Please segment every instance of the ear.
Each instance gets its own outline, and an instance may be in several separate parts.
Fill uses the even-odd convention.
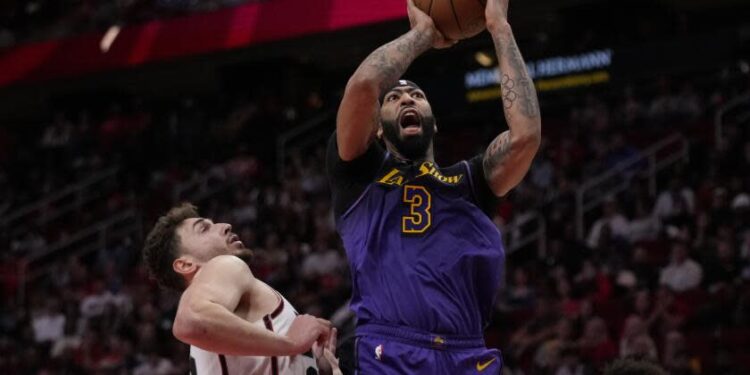
[[[193,259],[185,256],[181,256],[173,261],[173,270],[179,274],[184,275],[194,274],[198,270],[198,266]]]

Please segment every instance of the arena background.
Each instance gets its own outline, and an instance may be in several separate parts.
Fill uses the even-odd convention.
[[[371,50],[408,30],[403,0],[282,0],[248,1],[130,0],[13,0],[0,3],[0,278],[3,296],[0,311],[0,374],[185,374],[188,370],[186,348],[170,332],[177,296],[159,289],[147,276],[139,257],[144,232],[170,205],[187,200],[198,204],[203,215],[232,223],[246,245],[256,250],[253,272],[288,297],[299,310],[331,319],[340,329],[341,342],[351,335],[353,319],[346,306],[350,283],[344,253],[334,229],[323,159],[325,141],[333,130],[335,111],[348,76]],[[494,215],[509,252],[506,275],[486,337],[487,345],[503,350],[506,374],[589,374],[617,357],[644,356],[660,363],[672,374],[750,374],[750,3],[739,0],[687,1],[511,0],[510,20],[539,91],[543,120],[543,144],[528,176],[501,204]],[[491,41],[485,33],[445,51],[428,51],[406,74],[425,88],[438,119],[437,158],[443,166],[479,153],[504,126]]]

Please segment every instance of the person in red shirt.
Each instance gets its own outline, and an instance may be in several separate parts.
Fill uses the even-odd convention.
[[[601,318],[597,317],[593,317],[586,322],[583,334],[578,343],[584,361],[592,364],[597,368],[602,368],[607,362],[616,358],[618,354],[616,344],[610,337],[605,321]]]

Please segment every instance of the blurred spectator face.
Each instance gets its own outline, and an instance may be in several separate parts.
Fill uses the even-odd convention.
[[[571,292],[571,288],[570,284],[567,279],[562,278],[558,281],[557,286],[557,291],[560,297],[562,298],[566,298],[570,296]]]
[[[273,250],[278,248],[279,246],[279,239],[278,235],[274,232],[272,232],[266,237],[265,244],[265,250]]]
[[[673,245],[672,250],[672,258],[674,263],[680,264],[684,262],[687,258],[688,252],[687,248],[685,244],[680,242],[678,242]]]
[[[645,333],[645,327],[643,321],[640,317],[636,316],[631,316],[626,320],[625,325],[623,329],[623,338],[630,338]]]
[[[559,339],[570,339],[573,335],[573,325],[570,319],[561,319],[558,323],[556,327],[556,334]]]
[[[643,357],[655,359],[656,358],[652,358],[652,351],[651,340],[648,335],[642,334],[638,334],[633,340],[631,346],[631,355],[637,357]]]
[[[584,331],[584,337],[595,342],[598,342],[606,340],[607,336],[606,326],[603,319],[597,317],[589,320],[586,324]]]
[[[633,261],[636,263],[644,263],[648,262],[648,254],[645,248],[640,246],[639,246],[634,249],[633,254]]]
[[[635,300],[634,305],[635,311],[640,314],[647,313],[650,308],[651,304],[651,300],[649,292],[645,290],[638,292],[635,296]]]
[[[175,270],[181,274],[196,272],[198,266],[207,262],[218,255],[234,255],[246,259],[250,257],[252,253],[240,240],[239,236],[232,232],[232,226],[225,223],[213,223],[210,219],[200,218],[188,218],[177,228],[176,233],[179,237],[181,254],[175,261]]]
[[[604,205],[604,217],[608,217],[612,216],[617,213],[617,202],[613,199],[608,199]]]
[[[580,316],[583,317],[587,317],[592,315],[593,313],[593,304],[591,300],[589,299],[583,299],[581,302],[580,312]]]
[[[514,272],[513,278],[514,284],[514,285],[519,286],[523,286],[527,285],[528,282],[528,278],[525,271],[521,268],[517,268]]]
[[[720,260],[727,261],[732,259],[733,257],[733,250],[731,245],[732,244],[727,241],[719,241],[717,245],[717,256]]]
[[[684,350],[685,346],[685,340],[683,335],[678,331],[670,331],[665,338],[665,350],[664,348],[665,353],[675,353]]]

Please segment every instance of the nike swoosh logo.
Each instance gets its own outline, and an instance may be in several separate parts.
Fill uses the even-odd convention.
[[[497,358],[492,358],[492,359],[484,363],[477,362],[476,367],[477,371],[480,372],[484,371],[488,366],[494,362]]]

